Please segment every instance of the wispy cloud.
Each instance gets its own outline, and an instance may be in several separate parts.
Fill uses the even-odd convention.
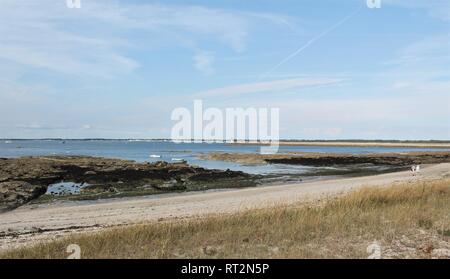
[[[194,67],[205,75],[210,75],[214,73],[215,71],[213,64],[215,59],[214,55],[210,52],[202,52],[197,54],[193,57],[194,61]]]
[[[431,16],[446,21],[450,21],[450,2],[447,0],[435,0],[431,1],[417,0],[382,0],[383,5],[388,5],[401,7],[411,9],[416,9],[423,10]]]
[[[296,78],[292,79],[286,79],[263,82],[248,83],[235,85],[203,91],[195,94],[196,97],[211,97],[227,95],[235,95],[253,93],[272,91],[277,91],[295,88],[311,86],[336,84],[343,81],[343,79],[323,78]]]
[[[199,45],[205,41],[213,41],[228,47],[237,53],[245,50],[249,30],[257,23],[276,24],[286,24],[287,20],[280,16],[267,14],[248,14],[225,10],[188,5],[136,4],[98,0],[84,1],[81,9],[68,9],[64,1],[43,0],[39,1],[5,0],[1,2],[0,17],[0,59],[16,62],[24,66],[67,74],[107,77],[115,76],[130,72],[142,66],[140,61],[128,52],[139,49],[152,49],[168,45],[186,48],[196,53]],[[211,57],[198,56],[195,66],[210,72]],[[142,36],[132,36],[134,31],[139,31]]]
[[[397,57],[389,61],[382,63],[387,66],[383,73],[387,75],[383,82],[390,81],[392,87],[386,89],[400,92],[406,89],[409,94],[417,94],[438,93],[450,96],[450,41],[448,35],[435,35],[412,43],[402,48],[396,53]]]
[[[427,139],[433,138],[440,139],[446,139],[449,135],[449,109],[450,95],[443,95],[431,88],[427,94],[423,94],[412,97],[406,89],[406,94],[385,96],[378,98],[362,97],[347,99],[337,97],[328,99],[316,100],[311,100],[304,98],[294,98],[288,101],[273,102],[272,105],[280,108],[280,117],[284,120],[281,126],[289,128],[284,137],[310,138],[337,138],[341,136],[349,138],[384,138]]]
[[[264,73],[260,76],[260,80],[266,77],[272,73],[274,71],[298,55],[310,46],[343,24],[357,14],[361,9],[362,8],[358,8],[358,9],[354,11],[322,32],[312,38],[292,53],[290,54],[273,67]]]
[[[450,60],[450,39],[449,34],[444,34],[440,35],[437,35],[425,38],[419,41],[414,42],[406,46],[399,50],[397,54],[398,58],[386,62],[383,64],[390,65],[401,65],[408,66],[421,64],[433,62],[441,64],[445,62],[442,60]]]

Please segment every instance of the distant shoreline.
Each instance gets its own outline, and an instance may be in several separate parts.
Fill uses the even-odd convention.
[[[389,147],[396,148],[400,147],[415,148],[450,148],[450,142],[440,141],[281,141],[277,143],[281,146],[323,146],[346,147]],[[252,141],[254,142],[240,142],[234,143],[240,145],[269,145],[269,143],[259,142]]]
[[[287,139],[283,140],[279,140],[277,145],[284,146],[319,146],[342,147],[388,147],[397,148],[401,147],[412,148],[450,148],[450,140],[371,140],[348,139],[344,140],[296,140]],[[156,142],[169,142],[173,140],[169,139],[163,139],[165,138],[157,139],[127,139],[113,138],[109,139],[103,138],[82,138],[78,139],[60,138],[21,139],[19,138],[1,138],[0,142],[5,141],[122,141],[137,142],[141,141]],[[270,141],[237,140],[234,140],[234,142],[224,141],[195,140],[193,139],[184,141],[182,143],[220,143],[238,145],[269,145]],[[272,142],[273,144],[277,142]]]
[[[351,143],[446,143],[450,144],[450,140],[433,139],[427,140],[401,140],[389,139],[385,140],[379,139],[337,139],[333,140],[315,139],[310,140],[308,139],[279,139],[280,142],[288,143],[292,142],[299,143],[311,143],[318,142],[331,143],[335,142],[338,143],[342,142]],[[173,141],[169,138],[0,138],[0,141],[9,140],[26,141],[55,140],[80,141],[91,140],[106,141],[110,140],[125,141]],[[206,140],[205,138],[204,142],[226,142],[229,140]],[[203,140],[191,139],[187,139],[182,142],[200,142]],[[234,139],[235,142],[244,142],[244,140],[238,139]],[[258,142],[255,140],[245,140],[247,142]]]

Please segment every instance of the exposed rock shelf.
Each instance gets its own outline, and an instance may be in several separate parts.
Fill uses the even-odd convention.
[[[310,153],[306,153],[290,152],[292,153],[275,154],[271,155],[257,154],[229,153],[215,153],[201,154],[199,158],[210,160],[217,160],[230,161],[245,164],[264,164],[271,163],[313,166],[320,167],[346,165],[369,164],[381,166],[409,166],[413,164],[430,164],[450,162],[450,152],[422,152],[400,153],[378,153],[364,154]]]
[[[81,157],[75,156],[69,157],[53,156],[51,157],[25,157],[13,159],[0,159],[0,211],[12,209],[38,198],[45,194],[49,185],[63,181],[68,181],[76,183],[88,183],[88,187],[82,189],[80,195],[66,198],[75,199],[92,199],[151,194],[174,191],[182,191],[201,190],[213,188],[222,188],[254,186],[256,184],[253,176],[238,171],[224,170],[211,170],[182,163],[170,164],[165,162],[147,163],[138,163],[134,161],[91,157]],[[60,198],[50,196],[46,199]]]

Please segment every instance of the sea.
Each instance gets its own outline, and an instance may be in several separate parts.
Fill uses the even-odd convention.
[[[184,160],[190,164],[213,169],[229,169],[242,171],[253,174],[270,175],[285,175],[300,174],[310,171],[312,167],[279,164],[261,165],[247,165],[230,162],[206,160],[199,159],[198,154],[216,152],[239,153],[257,153],[261,150],[259,145],[244,145],[224,143],[176,143],[168,140],[71,140],[50,139],[46,140],[0,140],[0,158],[12,158],[26,156],[65,155],[83,155],[134,160],[140,162],[151,162],[162,161],[173,162]],[[421,151],[450,151],[449,149],[426,148],[368,147],[312,146],[279,146],[279,152],[307,152],[330,153],[348,153],[353,154]]]

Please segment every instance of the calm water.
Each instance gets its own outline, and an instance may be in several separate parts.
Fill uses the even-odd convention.
[[[46,194],[55,195],[74,195],[79,194],[82,188],[87,187],[90,185],[86,183],[61,182],[58,183],[52,184],[48,186]]]
[[[195,156],[200,153],[217,152],[222,152],[255,153],[259,152],[259,146],[255,145],[235,145],[220,143],[175,143],[168,141],[137,141],[115,140],[17,140],[8,141],[0,140],[0,157],[5,157],[10,158],[24,156],[57,155],[84,155],[126,159],[135,160],[141,162],[153,162],[161,160],[170,162],[174,159],[183,159],[192,164],[210,168],[241,170],[249,173],[266,174],[283,174],[302,173],[308,170],[308,167],[300,166],[275,165],[259,166],[248,166],[227,162],[200,160]],[[280,152],[317,152],[350,153],[358,154],[365,153],[371,153],[421,151],[443,151],[447,149],[407,148],[365,147],[328,147],[320,146],[316,147],[300,146],[280,146]],[[155,158],[149,157],[153,154]]]

